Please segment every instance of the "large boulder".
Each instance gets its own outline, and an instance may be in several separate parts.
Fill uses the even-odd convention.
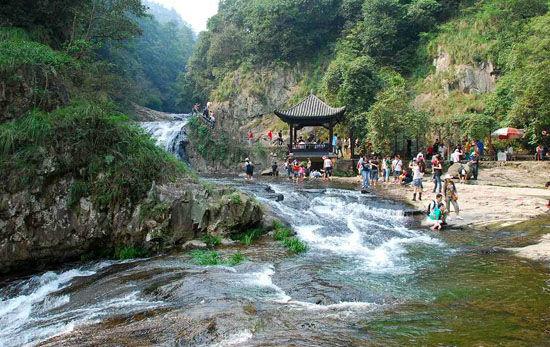
[[[40,189],[10,192],[0,189],[0,274],[23,268],[32,268],[79,258],[86,254],[103,254],[118,247],[131,246],[148,249],[151,253],[184,248],[187,241],[201,238],[206,233],[227,236],[260,224],[263,216],[262,207],[255,199],[243,193],[225,188],[208,187],[191,179],[182,179],[169,185],[153,186],[147,198],[135,205],[122,204],[103,210],[94,205],[89,197],[83,197],[74,204],[69,203],[69,195],[73,179],[69,176],[52,181]]]
[[[454,178],[459,178],[459,171],[462,167],[466,171],[467,177],[469,179],[472,173],[471,167],[467,164],[458,163],[454,163],[454,164],[450,166],[447,172],[447,174],[451,175]]]

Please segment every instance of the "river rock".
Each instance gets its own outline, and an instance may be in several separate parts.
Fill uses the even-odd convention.
[[[266,169],[261,172],[261,176],[272,176],[273,172],[271,169]]]
[[[190,240],[192,241],[188,241],[182,246],[182,250],[186,251],[200,249],[205,249],[208,247],[206,243],[202,241],[198,240]]]

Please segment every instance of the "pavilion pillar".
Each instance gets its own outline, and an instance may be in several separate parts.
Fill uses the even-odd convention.
[[[292,124],[289,124],[289,152],[290,150],[291,152],[294,141],[293,136],[294,133],[293,126]]]
[[[298,137],[297,127],[294,127],[294,140],[297,141]]]

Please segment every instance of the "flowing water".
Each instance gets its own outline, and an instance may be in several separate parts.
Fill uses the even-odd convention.
[[[187,159],[185,148],[187,144],[187,136],[185,126],[187,125],[190,115],[186,114],[175,114],[171,115],[175,120],[171,121],[141,122],[140,124],[143,129],[154,138],[155,138],[158,146],[163,148],[168,152],[173,154],[180,160],[186,161]]]
[[[416,228],[414,220],[404,216],[404,205],[341,188],[314,185],[307,187],[272,182],[271,188],[286,199],[277,203],[261,184],[248,184],[227,180],[219,183],[239,186],[270,206],[275,214],[292,225],[299,237],[309,245],[309,251],[300,255],[289,255],[283,247],[267,235],[251,247],[231,246],[220,251],[224,257],[239,250],[247,256],[247,261],[235,267],[195,265],[186,254],[178,254],[128,262],[104,262],[87,264],[2,283],[0,291],[0,346],[38,345],[136,345],[263,346],[297,345],[302,346],[426,345],[550,345],[550,282],[547,270],[539,265],[516,259],[508,254],[482,251],[483,247],[464,245],[465,232],[457,232],[453,239]]]

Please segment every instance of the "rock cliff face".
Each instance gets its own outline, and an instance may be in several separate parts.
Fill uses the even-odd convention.
[[[448,80],[444,80],[442,86],[446,93],[448,93],[453,90],[458,90],[467,94],[481,94],[495,91],[496,83],[495,70],[492,62],[481,62],[475,65],[461,64],[455,65],[451,56],[440,47],[439,54],[434,60],[433,64],[436,69],[436,74],[449,73],[454,77],[452,83]]]
[[[132,246],[141,247],[153,252],[160,252],[179,248],[186,242],[207,233],[218,234],[224,236],[261,223],[263,213],[260,205],[250,197],[244,194],[223,188],[207,188],[193,180],[183,179],[169,185],[153,186],[148,197],[136,206],[114,206],[107,210],[98,210],[88,197],[80,199],[75,207],[69,207],[69,191],[72,181],[69,176],[49,183],[42,189],[14,192],[0,191],[0,272],[9,272],[17,269],[38,267],[78,258],[89,253],[101,254],[103,250],[111,250],[117,247]]]

